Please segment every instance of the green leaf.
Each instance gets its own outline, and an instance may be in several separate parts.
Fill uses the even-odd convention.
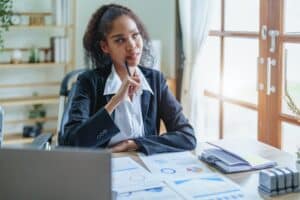
[[[9,29],[9,26],[12,25],[11,18],[13,13],[12,10],[12,0],[1,0],[0,3],[0,52],[4,47],[3,30],[6,31],[10,30]]]

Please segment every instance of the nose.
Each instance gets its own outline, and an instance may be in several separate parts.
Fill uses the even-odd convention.
[[[129,38],[127,42],[127,47],[126,45],[127,49],[127,50],[131,50],[134,49],[135,45],[135,41],[131,38]]]

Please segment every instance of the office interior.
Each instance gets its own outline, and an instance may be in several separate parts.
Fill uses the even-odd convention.
[[[198,143],[226,139],[234,141],[238,139],[259,141],[289,153],[295,157],[300,148],[300,82],[299,73],[300,29],[300,2],[296,0],[201,0],[195,1],[183,0],[113,0],[68,0],[67,12],[57,17],[59,8],[54,6],[58,0],[28,1],[12,0],[12,9],[13,15],[8,30],[1,29],[2,49],[0,53],[0,106],[4,112],[2,133],[4,144],[13,144],[30,143],[35,137],[22,137],[26,128],[42,126],[41,132],[56,135],[59,115],[59,90],[62,79],[68,72],[85,67],[82,38],[91,14],[103,4],[116,3],[127,6],[135,12],[145,24],[152,40],[156,59],[155,68],[163,73],[167,79],[169,87],[182,105],[185,114],[194,127]]]

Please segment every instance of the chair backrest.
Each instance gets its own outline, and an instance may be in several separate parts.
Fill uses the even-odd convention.
[[[2,108],[0,105],[0,147],[1,147],[3,140],[3,123],[4,119],[3,121],[4,115],[4,113]]]
[[[71,106],[71,99],[73,98],[76,91],[77,85],[76,81],[74,81],[74,77],[75,78],[82,73],[88,70],[86,69],[78,69],[80,70],[75,70],[68,73],[64,78],[61,84],[60,93],[60,99],[59,108],[57,132],[58,138],[58,145],[65,145],[65,138],[64,127],[66,123],[68,120],[69,115],[68,114],[70,110]]]

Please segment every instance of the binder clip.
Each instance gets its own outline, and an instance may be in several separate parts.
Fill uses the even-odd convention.
[[[258,190],[262,193],[270,197],[284,194],[294,192],[298,192],[300,191],[299,178],[299,173],[297,170],[286,168],[288,167],[277,167],[279,168],[274,168],[260,171],[259,176],[259,183]]]

